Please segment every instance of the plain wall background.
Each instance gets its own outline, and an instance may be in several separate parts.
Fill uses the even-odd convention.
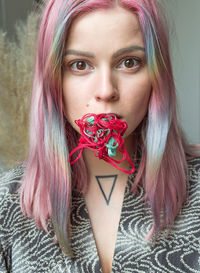
[[[34,0],[0,0],[0,26],[1,30],[2,28],[7,32],[9,36],[12,36],[14,32],[14,26],[16,21],[19,20],[25,20],[29,11],[31,10],[34,2]]]
[[[190,142],[200,143],[200,0],[165,0],[171,20],[171,28],[175,27],[176,34],[172,36],[172,62],[174,69],[175,82],[177,91],[179,110],[179,119]]]
[[[170,20],[171,28],[176,34],[172,34],[171,44],[172,52],[172,64],[173,62],[175,80],[178,98],[179,110],[179,120],[190,142],[195,143],[200,143],[200,0],[161,0],[164,4]],[[0,27],[7,31],[9,36],[12,37],[14,32],[14,25],[16,21],[20,19],[24,20],[31,9],[34,1],[30,0],[0,0]]]

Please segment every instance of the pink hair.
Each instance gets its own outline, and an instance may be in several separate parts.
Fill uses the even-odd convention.
[[[147,116],[135,132],[135,137],[137,141],[137,147],[141,152],[141,160],[133,189],[136,190],[139,183],[144,187],[146,193],[145,198],[151,206],[154,220],[154,224],[150,236],[164,227],[173,225],[176,216],[186,198],[187,167],[185,153],[186,145],[182,140],[181,132],[177,125],[176,110],[176,100],[174,83],[169,53],[168,33],[165,28],[165,24],[161,19],[160,9],[154,0],[123,0],[119,1],[105,0],[48,0],[42,18],[39,36],[32,99],[30,133],[30,147],[21,192],[21,207],[24,214],[35,219],[37,225],[46,230],[48,217],[52,220],[56,237],[62,249],[67,252],[70,248],[69,229],[69,221],[72,190],[85,191],[87,184],[87,173],[83,159],[70,167],[68,159],[69,152],[77,145],[77,134],[64,117],[64,109],[62,97],[62,62],[65,44],[70,26],[76,16],[93,10],[111,8],[117,4],[137,14],[143,35],[146,52],[147,62],[152,83],[152,93]]]

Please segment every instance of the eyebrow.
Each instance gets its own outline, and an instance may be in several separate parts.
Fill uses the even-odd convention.
[[[95,55],[91,53],[86,51],[81,51],[72,49],[68,49],[70,50],[65,51],[64,56],[69,55],[83,56],[86,57],[95,58]]]
[[[136,51],[140,51],[145,52],[145,48],[140,46],[131,46],[129,47],[120,49],[112,55],[112,59],[119,57],[121,55],[129,53]],[[95,58],[95,55],[90,52],[84,51],[82,51],[71,49],[65,51],[64,56],[68,55],[85,56],[83,57]]]
[[[121,55],[129,53],[136,51],[141,51],[145,53],[145,48],[140,46],[130,46],[130,47],[119,49],[117,52],[112,55],[112,58],[116,58],[120,56]]]

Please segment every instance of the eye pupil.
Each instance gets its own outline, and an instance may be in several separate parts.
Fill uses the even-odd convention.
[[[125,62],[125,66],[128,68],[130,68],[134,66],[134,60],[132,59],[127,59]]]
[[[83,70],[87,67],[86,66],[85,62],[81,61],[77,62],[77,63],[76,67],[77,65],[77,69],[82,70]]]

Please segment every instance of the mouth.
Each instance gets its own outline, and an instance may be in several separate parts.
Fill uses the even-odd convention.
[[[98,116],[109,116],[107,115],[115,117],[116,119],[123,120],[123,116],[120,115],[120,114],[112,112],[107,112],[109,113],[105,112],[100,112],[102,113],[88,113],[83,116],[84,117],[89,115],[90,117],[91,115]]]

